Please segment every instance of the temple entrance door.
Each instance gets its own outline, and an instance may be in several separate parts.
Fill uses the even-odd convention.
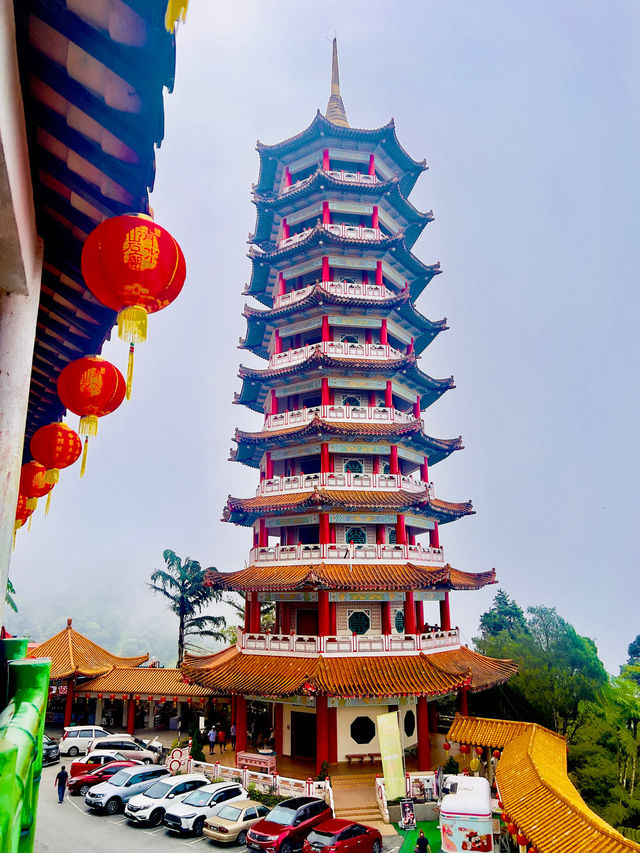
[[[291,750],[292,758],[304,758],[315,759],[316,751],[316,718],[314,714],[291,711],[291,718],[292,741]]]
[[[318,614],[317,610],[297,609],[296,632],[299,635],[314,636],[318,636]]]

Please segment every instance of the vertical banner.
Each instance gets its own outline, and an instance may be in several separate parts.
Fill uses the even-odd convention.
[[[391,712],[377,716],[378,733],[387,799],[391,800],[405,796],[404,758],[402,746],[397,712]]]

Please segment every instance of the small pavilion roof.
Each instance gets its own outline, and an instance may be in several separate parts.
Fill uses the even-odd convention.
[[[139,694],[145,697],[152,695],[169,697],[178,696],[191,696],[195,697],[211,695],[211,690],[185,678],[181,670],[173,668],[145,667],[136,668],[132,667],[119,667],[104,675],[99,676],[83,683],[78,692],[86,692],[110,694]]]
[[[72,628],[72,619],[67,619],[67,627],[54,636],[29,650],[27,658],[52,658],[50,679],[55,680],[78,676],[90,677],[104,674],[116,668],[127,667],[136,667],[148,660],[149,653],[134,657],[120,657],[112,654]]]
[[[627,853],[640,850],[640,845],[624,837],[587,806],[567,775],[567,746],[565,738],[537,724],[456,716],[448,735],[450,741],[504,748],[496,767],[496,778],[501,799],[508,817],[539,853]]]
[[[250,525],[260,516],[275,516],[303,510],[311,510],[315,507],[324,508],[337,507],[346,510],[364,510],[371,511],[382,510],[401,511],[412,510],[437,520],[441,525],[474,513],[471,502],[455,503],[429,498],[428,489],[418,493],[401,490],[392,492],[368,490],[327,490],[316,488],[311,492],[264,495],[243,499],[229,496],[223,515],[223,520],[246,526]]]
[[[439,439],[428,436],[422,430],[421,423],[416,419],[408,423],[378,424],[328,421],[317,416],[304,425],[290,427],[280,430],[266,430],[258,432],[248,432],[236,429],[234,440],[238,445],[237,451],[232,451],[232,460],[242,462],[258,468],[263,452],[275,446],[281,447],[293,445],[298,446],[303,440],[321,440],[327,437],[348,437],[358,441],[373,442],[386,439],[400,445],[404,445],[427,456],[429,465],[433,465],[449,456],[452,452],[463,449],[462,438]]]
[[[312,565],[291,565],[283,564],[270,566],[254,565],[232,573],[211,573],[207,578],[214,588],[241,592],[256,591],[294,591],[308,589],[318,589],[360,591],[375,591],[421,589],[440,589],[475,590],[496,582],[495,570],[473,574],[458,570],[449,565],[434,568],[411,564],[359,564],[354,562],[349,564],[316,563]]]

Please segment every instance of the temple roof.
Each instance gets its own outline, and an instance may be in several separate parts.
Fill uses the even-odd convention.
[[[365,509],[371,511],[384,509],[399,511],[413,510],[436,520],[441,524],[448,523],[464,516],[474,514],[471,501],[460,503],[453,503],[430,498],[427,489],[420,493],[398,490],[393,492],[369,490],[327,490],[315,488],[312,492],[265,495],[243,499],[229,496],[223,515],[223,520],[247,526],[260,516],[285,514],[292,511],[309,510],[315,507],[329,508],[334,507],[356,511]]]
[[[206,686],[219,696],[235,693],[273,697],[322,694],[344,697],[386,697],[402,695],[430,696],[447,695],[467,687],[473,690],[483,690],[507,680],[518,669],[513,662],[483,658],[464,647],[457,650],[432,654],[363,656],[347,655],[331,657],[318,656],[311,658],[243,653],[235,646],[218,653],[203,657],[186,657],[182,669],[188,678]]]
[[[68,618],[66,628],[54,636],[30,649],[26,656],[30,658],[52,658],[50,680],[61,679],[76,676],[93,676],[105,674],[115,668],[128,667],[136,667],[148,660],[149,654],[132,657],[120,657],[112,654],[96,644],[72,628],[72,620]]]
[[[442,379],[435,379],[427,375],[417,367],[415,353],[388,360],[373,360],[330,356],[320,352],[319,345],[304,361],[272,369],[267,368],[263,370],[240,366],[238,375],[243,381],[241,390],[234,401],[258,412],[264,412],[264,401],[269,390],[291,376],[302,376],[306,373],[330,368],[335,377],[338,371],[345,371],[347,376],[356,373],[373,374],[382,373],[388,378],[401,374],[404,383],[408,384],[420,394],[421,409],[425,409],[439,398],[445,392],[455,387],[453,377]]]
[[[427,436],[422,430],[420,421],[414,420],[408,423],[388,424],[370,424],[354,422],[339,422],[323,420],[317,416],[305,424],[280,430],[248,432],[237,429],[234,438],[240,447],[232,454],[232,459],[257,467],[264,451],[274,446],[299,445],[304,439],[321,439],[327,436],[349,437],[356,440],[372,441],[386,439],[402,445],[406,444],[418,452],[422,452],[428,456],[429,465],[435,464],[457,450],[463,449],[462,438],[438,439]]]
[[[170,697],[177,696],[206,696],[211,695],[211,691],[207,688],[186,679],[180,669],[154,667],[134,668],[126,668],[122,667],[113,670],[106,674],[92,679],[84,683],[78,688],[78,692],[98,692],[106,694],[138,694],[145,698],[149,695]]]
[[[319,589],[361,591],[373,591],[427,589],[475,590],[496,582],[495,570],[473,574],[455,569],[448,564],[441,567],[428,567],[411,564],[361,564],[355,562],[346,564],[315,563],[311,565],[295,565],[281,564],[268,566],[254,565],[232,573],[212,573],[207,578],[213,588],[238,591],[293,591],[307,589]]]
[[[627,853],[640,850],[640,845],[624,837],[587,806],[567,775],[567,744],[565,738],[537,724],[456,716],[448,735],[449,740],[494,747],[504,747],[501,757],[496,766],[496,778],[501,799],[508,818],[539,853]]]

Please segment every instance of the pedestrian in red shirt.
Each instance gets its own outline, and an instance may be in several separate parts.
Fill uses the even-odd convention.
[[[220,749],[220,753],[226,750],[226,734],[225,729],[221,726],[218,732],[217,737],[218,742]]]

